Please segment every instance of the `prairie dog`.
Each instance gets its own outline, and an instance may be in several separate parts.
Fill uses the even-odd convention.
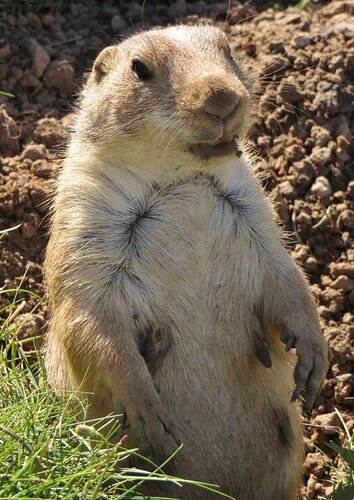
[[[327,369],[327,352],[318,321],[315,304],[304,277],[282,244],[282,234],[274,221],[272,207],[257,180],[254,166],[241,145],[249,124],[250,92],[246,77],[231,54],[226,36],[218,28],[207,26],[180,26],[140,33],[99,53],[81,96],[77,121],[57,186],[51,234],[45,268],[52,317],[46,346],[46,364],[50,383],[58,392],[78,389],[93,393],[90,402],[92,416],[123,412],[129,443],[161,462],[182,442],[183,446],[171,468],[174,475],[218,484],[222,491],[240,500],[294,500],[300,483],[303,457],[302,430],[296,401],[303,391],[305,408],[311,408]],[[202,490],[172,487],[166,491],[182,498],[215,498]],[[158,483],[151,491],[163,492]]]

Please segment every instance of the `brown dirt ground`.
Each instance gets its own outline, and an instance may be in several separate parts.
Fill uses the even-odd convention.
[[[354,431],[354,333],[353,316],[354,294],[354,201],[353,160],[354,4],[350,1],[312,2],[303,12],[290,6],[277,13],[266,7],[267,2],[253,1],[240,8],[240,2],[231,2],[227,25],[232,46],[252,71],[257,70],[259,87],[255,100],[255,116],[250,135],[263,161],[261,167],[267,177],[266,186],[278,202],[279,217],[292,234],[289,245],[293,255],[309,276],[311,287],[318,301],[318,309],[324,334],[330,346],[331,368],[311,418],[304,425],[307,456],[301,498],[314,499],[331,492],[331,474],[328,464],[335,456],[325,444],[332,440],[339,440],[341,426],[334,409],[339,409],[350,431]],[[99,50],[142,25],[141,4],[120,1],[120,8],[112,2],[91,2],[74,2],[62,11],[18,12],[6,2],[7,9],[0,11],[0,89],[12,92],[15,98],[0,97],[0,230],[22,224],[19,228],[9,233],[0,243],[0,290],[21,286],[43,296],[42,263],[47,240],[48,206],[46,202],[59,168],[61,153],[73,115],[74,95]],[[205,18],[222,24],[226,17],[229,2],[145,2],[144,26],[164,25],[177,19],[192,23]],[[29,323],[24,324],[24,336],[45,331],[46,307],[43,301]],[[18,317],[24,320],[38,300],[31,296]],[[9,293],[0,296],[2,308],[13,299]]]

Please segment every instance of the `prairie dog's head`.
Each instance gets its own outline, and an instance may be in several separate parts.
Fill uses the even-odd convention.
[[[216,27],[206,26],[180,26],[144,32],[127,39],[118,45],[108,47],[101,52],[94,63],[91,75],[83,91],[81,103],[81,112],[77,127],[77,133],[96,148],[99,153],[108,154],[125,164],[136,166],[162,168],[177,170],[187,164],[193,169],[213,168],[238,151],[234,140],[244,135],[249,124],[250,98],[246,85],[246,80],[236,61],[231,56],[228,42],[224,33]]]

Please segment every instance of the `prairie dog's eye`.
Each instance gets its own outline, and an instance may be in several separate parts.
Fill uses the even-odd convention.
[[[132,69],[135,74],[139,79],[144,80],[148,79],[151,75],[151,71],[149,69],[143,62],[138,59],[134,59],[132,62]]]

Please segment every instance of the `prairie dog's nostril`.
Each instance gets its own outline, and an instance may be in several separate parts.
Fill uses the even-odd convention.
[[[225,118],[233,112],[237,106],[240,100],[240,96],[232,90],[226,89],[222,89],[208,96],[203,103],[202,108],[203,111],[209,114],[217,117],[221,119]]]

